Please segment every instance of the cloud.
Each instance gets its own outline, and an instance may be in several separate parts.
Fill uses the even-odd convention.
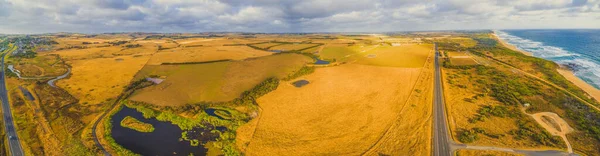
[[[3,23],[0,27],[0,33],[40,33],[62,31],[93,33],[104,32],[139,31],[164,32],[246,31],[251,32],[299,32],[348,31],[397,31],[414,30],[489,29],[536,28],[597,28],[600,24],[600,0],[440,0],[304,0],[300,1],[296,0],[90,0],[0,0],[0,19]]]

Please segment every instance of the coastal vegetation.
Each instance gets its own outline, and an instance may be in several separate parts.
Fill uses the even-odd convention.
[[[453,129],[456,139],[462,142],[474,144],[497,145],[507,147],[521,148],[526,145],[531,147],[565,148],[565,143],[557,136],[552,135],[520,110],[524,109],[528,112],[555,112],[565,119],[569,125],[573,126],[582,131],[566,134],[572,144],[575,151],[582,153],[597,153],[597,149],[586,146],[581,143],[594,144],[598,143],[596,127],[600,126],[595,118],[599,113],[584,103],[586,102],[596,105],[596,101],[584,95],[583,91],[564,78],[556,71],[559,67],[556,63],[542,59],[525,55],[502,46],[488,34],[470,34],[477,43],[474,47],[465,47],[455,44],[437,44],[442,48],[449,51],[458,51],[463,50],[474,54],[476,59],[484,60],[487,64],[466,66],[453,64],[448,60],[444,61],[445,84],[448,88],[447,95],[454,98],[447,100],[450,113],[457,123]],[[474,130],[475,127],[479,128],[497,135],[479,135],[478,131]],[[551,83],[565,88],[577,97],[554,87]],[[522,71],[532,74],[528,75],[520,72]],[[474,83],[465,84],[466,80]],[[539,80],[533,76],[539,77],[544,80]]]
[[[129,128],[140,132],[152,132],[154,131],[154,127],[150,124],[142,122],[130,116],[126,116],[120,123],[120,125],[123,127]]]

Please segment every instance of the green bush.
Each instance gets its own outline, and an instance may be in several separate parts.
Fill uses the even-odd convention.
[[[460,133],[458,138],[460,142],[465,143],[471,143],[478,140],[479,138],[478,134],[476,132],[469,130],[470,131],[465,130],[465,132],[464,130],[461,134]]]
[[[307,66],[304,66],[297,71],[291,75],[287,76],[287,77],[282,79],[282,80],[287,81],[298,78],[299,77],[313,73],[315,69],[315,67],[309,66],[311,67]]]

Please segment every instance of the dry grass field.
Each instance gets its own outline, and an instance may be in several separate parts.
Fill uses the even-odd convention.
[[[475,65],[480,64],[470,55],[466,53],[468,52],[447,52],[451,64],[457,66],[462,66]]]
[[[356,53],[359,52],[353,49],[347,44],[328,44],[319,54],[319,55],[321,59],[330,60],[335,60],[339,62],[343,62],[349,58],[345,57]]]
[[[271,42],[267,43],[256,44],[252,45],[254,46],[265,49],[271,47],[283,44],[281,43],[269,43]]]
[[[19,59],[12,59],[6,63],[10,64],[15,64],[14,68],[20,71],[22,77],[39,77],[58,76],[63,74],[67,72],[67,67],[57,55],[51,55],[45,54],[47,55],[40,55],[34,58],[29,59],[25,58]]]
[[[152,75],[164,76],[167,78],[161,84],[142,89],[131,97],[132,100],[145,102],[163,106],[177,106],[191,103],[210,102],[222,102],[232,100],[237,97],[243,92],[251,88],[270,77],[274,77],[283,78],[297,70],[303,66],[313,61],[312,59],[303,55],[295,54],[281,54],[263,57],[239,61],[232,61],[201,64],[171,65],[148,65],[138,74],[137,78],[141,78]]]
[[[462,66],[471,65],[476,65],[478,64],[475,60],[470,57],[465,57],[467,58],[451,58],[450,61],[452,65]]]
[[[356,63],[361,64],[380,66],[404,67],[411,68],[418,68],[422,67],[429,54],[432,53],[433,45],[424,45],[410,44],[412,45],[395,46],[397,47],[387,46],[381,46],[376,49],[368,51],[362,52],[353,57],[358,57]]]
[[[457,43],[460,44],[461,47],[474,47],[477,43],[476,41],[470,38],[464,37],[450,37],[446,38],[441,39],[445,42]]]
[[[89,59],[105,57],[113,57],[112,53],[118,51],[122,48],[118,47],[112,46],[110,47],[89,48],[85,49],[70,49],[57,51],[53,52],[49,52],[52,54],[56,54],[60,55],[63,59],[67,61],[70,60],[74,60]]]
[[[248,155],[359,155],[370,149],[385,133],[388,128],[396,121],[398,113],[406,101],[419,74],[420,69],[412,68],[397,68],[350,64],[332,67],[320,68],[312,74],[301,78],[310,81],[308,85],[298,88],[286,83],[281,85],[274,91],[256,100],[262,109],[259,117],[239,129],[238,146]],[[254,134],[246,133],[255,129]]]
[[[535,126],[537,123],[531,118],[526,116],[516,117],[499,117],[493,116],[485,117],[483,120],[474,122],[470,121],[476,117],[484,106],[498,107],[499,106],[507,106],[491,96],[484,96],[474,97],[486,91],[477,83],[470,83],[477,80],[475,70],[463,71],[456,69],[443,69],[445,100],[448,111],[448,119],[452,135],[457,142],[462,132],[476,128],[483,129],[487,134],[494,135],[501,135],[496,138],[486,135],[479,135],[479,139],[467,144],[490,146],[504,147],[526,149],[558,149],[558,148],[545,145],[528,138],[518,139],[512,135],[508,135],[514,130],[519,130],[518,122],[523,122],[529,125],[533,125],[532,130],[539,131],[543,131],[543,127]],[[519,109],[513,110],[509,106],[508,111],[511,112],[520,113]]]
[[[365,155],[403,155],[407,154],[416,155],[429,155],[431,150],[432,131],[431,131],[433,95],[433,58],[434,54],[430,53],[429,58],[421,70],[421,72],[412,92],[407,102],[402,107],[396,120],[388,130],[385,136],[382,137],[379,142],[372,147]]]
[[[274,53],[254,49],[246,46],[215,46],[213,47],[192,47],[178,48],[160,51],[153,56],[148,63],[150,65],[159,65],[162,63],[171,63],[194,62],[199,62],[219,60],[229,59],[234,60],[240,60],[248,58],[266,56]]]
[[[276,50],[287,51],[298,50],[314,46],[318,45],[316,44],[299,44],[293,43],[295,44],[286,44],[275,46],[270,48],[270,50]]]
[[[70,61],[72,68],[71,76],[63,80],[57,81],[57,86],[66,89],[71,94],[79,99],[81,104],[97,104],[108,99],[114,98],[120,94],[124,86],[126,86],[137,72],[143,67],[150,57],[150,55],[145,55],[141,56],[122,56],[111,58],[101,58]]]

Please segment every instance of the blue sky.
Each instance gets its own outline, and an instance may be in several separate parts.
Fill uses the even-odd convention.
[[[213,32],[217,31],[268,32],[364,32],[480,29],[533,29],[556,28],[600,28],[600,0],[0,0],[0,33],[27,33],[72,32],[94,33],[109,32]]]

